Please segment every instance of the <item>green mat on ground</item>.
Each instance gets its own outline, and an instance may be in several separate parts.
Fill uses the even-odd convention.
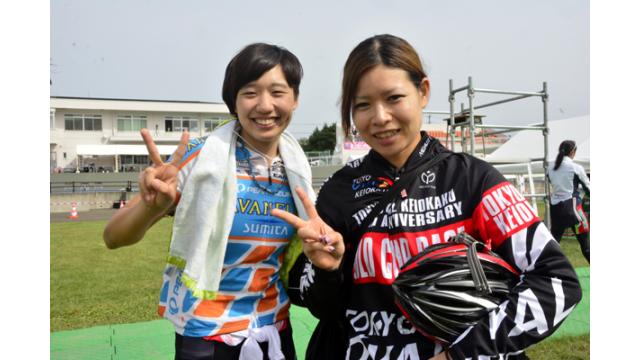
[[[568,317],[556,332],[551,336],[552,338],[584,335],[590,333],[590,267],[584,267],[582,268],[577,268],[576,272],[579,278],[583,293],[582,299],[573,312]]]
[[[127,360],[139,360],[148,359],[169,360],[174,358],[174,332],[173,327],[169,321],[161,319],[156,321],[127,324],[100,326],[84,329],[70,330],[51,333],[50,359],[55,360],[81,360],[92,359],[99,360],[103,359],[114,360],[118,359]],[[305,353],[308,340],[318,321],[306,309],[292,305],[290,312],[296,350],[299,355]]]
[[[101,326],[83,329],[55,332],[50,334],[50,359],[55,360],[83,360],[87,359],[106,360],[173,359],[174,353],[174,333],[172,325],[166,320],[157,320],[148,322]],[[590,333],[590,318],[589,314],[590,296],[589,286],[590,274],[590,268],[578,268],[577,271],[583,291],[583,297],[581,302],[565,321],[551,337],[561,337],[582,335]],[[290,312],[295,346],[299,358],[303,358],[306,350],[308,340],[318,321],[305,309],[293,305]]]

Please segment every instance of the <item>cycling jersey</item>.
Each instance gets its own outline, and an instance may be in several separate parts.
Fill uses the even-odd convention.
[[[236,141],[236,169],[237,195],[236,210],[226,249],[219,291],[215,299],[201,299],[194,296],[181,280],[182,269],[173,264],[166,265],[158,310],[159,314],[173,322],[177,334],[189,337],[203,337],[207,339],[225,341],[233,344],[236,340],[226,335],[252,328],[275,324],[280,331],[287,325],[290,303],[278,272],[282,265],[285,248],[296,231],[290,224],[270,215],[270,208],[280,208],[296,214],[296,209],[282,160],[279,156],[274,158],[270,167],[263,157],[245,147],[242,141]],[[191,173],[205,139],[192,139],[187,146],[187,151],[180,164],[177,189],[181,193],[187,178]]]
[[[561,202],[569,199],[573,197],[578,198],[580,197],[580,185],[586,193],[590,193],[590,183],[583,167],[575,162],[569,157],[565,155],[558,169],[554,170],[553,167],[549,168],[548,175],[550,181],[553,187],[553,191],[551,195],[551,205],[555,205]]]
[[[317,355],[331,349],[332,354],[343,354],[348,359],[428,359],[442,351],[442,346],[421,335],[406,319],[395,304],[391,285],[402,265],[412,256],[429,246],[443,242],[463,231],[486,243],[512,266],[522,273],[521,280],[512,290],[507,300],[478,323],[463,333],[449,349],[453,359],[524,357],[523,349],[552,334],[580,300],[581,291],[575,271],[525,198],[492,165],[468,155],[455,153],[422,173],[411,174],[411,170],[433,158],[439,152],[448,151],[435,139],[423,133],[422,140],[402,168],[398,170],[372,149],[364,158],[352,161],[327,180],[319,192],[316,207],[323,220],[345,238],[345,252],[340,270],[329,272],[315,267],[303,255],[290,274],[290,295],[293,301],[308,307],[311,312],[323,322],[338,318],[346,334],[345,339],[327,344],[310,343],[308,353]],[[394,201],[387,204],[364,232],[355,231],[385,192],[406,173],[415,178]]]

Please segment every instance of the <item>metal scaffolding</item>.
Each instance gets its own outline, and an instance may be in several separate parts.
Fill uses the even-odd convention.
[[[461,151],[470,153],[471,155],[476,156],[475,145],[476,129],[480,129],[483,143],[484,144],[485,129],[501,129],[500,133],[524,130],[537,130],[542,131],[544,142],[544,156],[542,159],[532,158],[529,162],[542,160],[544,173],[546,174],[548,169],[547,159],[548,155],[548,98],[547,83],[543,82],[542,90],[537,92],[519,91],[506,91],[476,88],[474,87],[472,77],[469,76],[467,85],[459,88],[454,88],[452,79],[449,80],[449,90],[450,116],[448,119],[447,144],[450,136],[451,138],[451,150],[455,152],[455,138],[456,128],[460,128],[461,144]],[[543,105],[543,120],[542,124],[526,126],[494,125],[486,125],[482,123],[482,116],[476,114],[475,110],[518,100],[530,97],[540,97]],[[515,95],[512,97],[480,105],[474,105],[474,98],[476,93],[483,93],[505,95]],[[545,224],[549,225],[550,213],[549,197],[550,189],[548,178],[544,175]],[[456,94],[465,90],[467,91],[468,106],[466,109],[462,102],[460,112],[456,113],[454,109],[455,105],[455,98]],[[465,134],[468,130],[469,135],[470,149],[467,151]]]

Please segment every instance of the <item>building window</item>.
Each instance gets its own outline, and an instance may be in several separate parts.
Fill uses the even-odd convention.
[[[185,116],[165,116],[165,132],[181,132],[185,130],[192,132],[199,132],[199,128],[198,121],[196,118]]]
[[[143,128],[147,128],[147,116],[141,115],[118,115],[117,120],[117,131],[138,131]]]
[[[205,133],[207,133],[211,132],[224,121],[228,119],[225,118],[207,118],[203,120],[204,129]]]
[[[53,171],[57,166],[57,153],[54,151],[50,151],[50,170]]]
[[[149,162],[149,157],[146,155],[121,155],[120,160],[121,158],[121,164],[124,165],[141,165],[148,166]]]
[[[50,128],[51,130],[55,129],[55,110],[51,109],[50,112]]]
[[[139,172],[149,166],[149,156],[145,155],[120,155],[120,172]]]
[[[78,131],[102,131],[102,120],[101,115],[74,114],[65,114],[65,130]]]

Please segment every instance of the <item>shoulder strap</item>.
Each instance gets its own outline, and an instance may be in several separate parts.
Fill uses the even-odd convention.
[[[452,154],[450,151],[443,151],[427,162],[417,167],[411,171],[404,173],[402,177],[396,182],[392,186],[381,198],[373,209],[361,223],[359,228],[353,229],[360,232],[358,238],[362,236],[371,222],[383,209],[390,202],[408,185],[416,179],[416,173],[423,172],[432,167]]]

